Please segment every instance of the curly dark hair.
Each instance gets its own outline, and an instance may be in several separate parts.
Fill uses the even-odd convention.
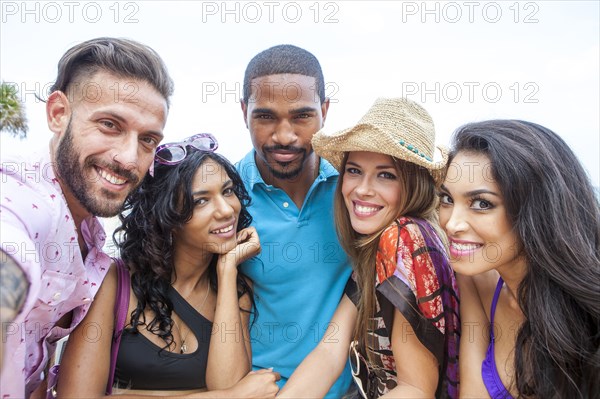
[[[600,391],[600,206],[589,179],[574,153],[558,135],[545,127],[529,122],[514,120],[493,120],[469,124],[458,129],[453,139],[452,156],[461,151],[486,154],[490,159],[492,174],[502,193],[508,217],[520,239],[527,264],[527,273],[518,288],[518,303],[526,318],[518,332],[514,351],[515,357],[516,386],[520,397],[551,398],[597,398]]]
[[[183,226],[191,219],[194,209],[194,201],[192,193],[192,182],[197,171],[205,161],[212,160],[222,166],[233,183],[233,190],[242,205],[237,227],[238,231],[249,226],[252,220],[247,208],[250,202],[250,197],[235,167],[224,157],[213,152],[193,151],[183,161],[175,165],[164,165],[156,163],[154,177],[147,175],[138,189],[131,193],[125,202],[123,212],[119,215],[122,225],[115,230],[113,237],[119,248],[122,258],[132,272],[131,283],[133,292],[138,300],[138,305],[131,315],[131,327],[128,331],[136,333],[139,325],[166,341],[165,349],[173,343],[172,329],[173,325],[172,314],[173,306],[167,294],[170,286],[174,270],[173,259],[172,231]],[[248,277],[240,271],[237,277],[238,297],[248,294],[252,304],[251,309],[241,309],[247,312],[255,312],[252,287],[247,282]],[[216,264],[218,256],[214,255],[209,267],[209,281],[212,289],[217,293],[217,281]],[[154,319],[146,321],[143,313],[145,309],[150,309],[155,315]]]

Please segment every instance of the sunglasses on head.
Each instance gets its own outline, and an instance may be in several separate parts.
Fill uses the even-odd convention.
[[[187,138],[180,142],[163,144],[157,147],[155,155],[155,162],[166,165],[173,165],[177,164],[185,159],[187,155],[187,148],[190,147],[196,150],[201,151],[214,152],[218,147],[218,143],[215,137],[209,133],[200,133]]]

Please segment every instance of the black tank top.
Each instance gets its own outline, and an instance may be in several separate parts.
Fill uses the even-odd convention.
[[[208,355],[212,326],[212,322],[208,320],[183,299],[175,289],[170,286],[168,295],[173,304],[174,310],[191,330],[198,342],[198,348],[195,352],[186,354],[175,353],[163,350],[139,333],[129,333],[124,329],[117,358],[114,383],[119,388],[154,390],[185,390],[206,388],[205,380]]]

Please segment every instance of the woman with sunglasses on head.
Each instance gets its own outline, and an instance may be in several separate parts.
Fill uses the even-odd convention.
[[[433,162],[435,134],[432,119],[422,107],[408,99],[379,99],[356,126],[330,136],[319,132],[313,139],[313,149],[341,172],[335,196],[335,216],[340,242],[352,260],[354,272],[336,312],[320,343],[296,370],[280,393],[281,397],[323,397],[349,360],[360,395],[366,398],[408,398],[457,397],[458,373],[457,355],[459,331],[458,296],[454,276],[449,265],[441,230],[437,221],[435,184],[441,179],[446,163],[446,153],[440,162]]]
[[[461,316],[464,327],[460,349],[461,396],[471,398],[599,398],[600,389],[600,207],[590,181],[575,155],[557,134],[537,124],[514,120],[493,120],[469,124],[458,129],[453,138],[450,167],[440,193],[440,220],[448,235],[452,267],[456,272],[461,294]]]
[[[114,311],[121,264],[112,267],[85,319],[71,335],[60,366],[57,393],[60,398],[102,397],[113,390],[126,398],[155,395],[192,398],[213,397],[273,397],[278,389],[275,383],[279,376],[269,370],[251,371],[251,354],[248,319],[254,305],[251,285],[236,265],[259,252],[260,245],[256,232],[250,225],[251,217],[246,209],[250,199],[236,170],[226,159],[214,152],[217,146],[216,140],[210,134],[199,134],[179,143],[161,145],[157,148],[154,170],[130,196],[120,217],[122,224],[115,232],[115,237],[120,234],[122,239],[119,245],[122,260],[130,275],[129,304],[125,327],[121,337],[113,380],[111,362],[111,346],[115,322]],[[98,325],[101,330],[93,338],[90,331],[98,332]]]

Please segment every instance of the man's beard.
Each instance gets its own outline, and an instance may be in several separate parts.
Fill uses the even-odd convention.
[[[95,216],[106,217],[111,217],[117,215],[120,211],[126,197],[125,195],[121,201],[118,201],[120,195],[103,188],[100,189],[100,193],[94,193],[93,186],[94,181],[102,178],[95,173],[91,176],[86,176],[86,171],[92,170],[95,172],[95,167],[92,165],[99,165],[127,179],[132,186],[132,190],[138,186],[139,178],[133,173],[114,164],[108,165],[98,161],[93,157],[86,159],[82,167],[79,163],[80,155],[74,146],[71,125],[70,120],[62,140],[58,146],[56,156],[56,167],[59,177],[85,209]]]
[[[278,179],[283,180],[292,180],[297,177],[301,173],[305,163],[307,156],[306,151],[302,149],[279,145],[275,145],[273,146],[263,146],[263,153],[265,154],[277,150],[290,150],[298,153],[302,153],[302,157],[297,167],[293,169],[289,169],[292,162],[280,162],[274,161],[273,163],[283,168],[283,170],[278,170],[273,167],[272,163],[266,162],[265,163],[268,169],[272,176]]]

